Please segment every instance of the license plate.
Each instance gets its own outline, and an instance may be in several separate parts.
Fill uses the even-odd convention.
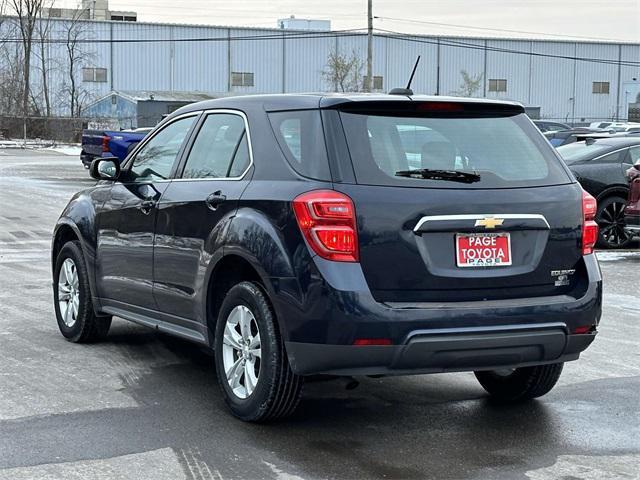
[[[456,258],[458,267],[491,267],[508,266],[512,264],[511,251],[510,234],[506,232],[494,233],[456,234]]]

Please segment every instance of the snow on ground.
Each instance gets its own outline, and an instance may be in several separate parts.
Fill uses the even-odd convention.
[[[74,144],[72,145],[59,145],[51,147],[46,148],[45,150],[60,153],[65,155],[78,156],[80,155],[82,149],[80,145]]]
[[[21,139],[4,139],[0,141],[0,149],[26,148],[27,149],[38,149],[73,156],[80,156],[81,148],[80,144],[71,144],[57,143],[51,140],[31,139],[27,139],[26,142]]]
[[[640,250],[628,251],[614,251],[616,250],[602,251],[603,250],[595,252],[599,261],[613,261],[624,260],[629,259],[635,257],[640,257]]]
[[[45,140],[37,139],[27,139],[26,141],[21,139],[2,139],[0,142],[0,148],[26,148],[30,149],[48,147],[54,145],[54,142]]]

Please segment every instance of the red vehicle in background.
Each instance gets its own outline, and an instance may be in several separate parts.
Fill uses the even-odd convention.
[[[628,229],[634,233],[640,236],[640,159],[636,161],[633,167],[627,170],[627,175],[630,181],[630,191],[629,198],[625,210],[625,219]]]

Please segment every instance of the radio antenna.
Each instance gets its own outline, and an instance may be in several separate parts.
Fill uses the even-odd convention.
[[[410,77],[406,88],[407,90],[411,90],[411,84],[412,82],[417,68],[421,57],[419,54],[415,63]]]
[[[414,94],[410,87],[411,87],[412,82],[420,60],[421,56],[419,54],[415,63],[406,88],[394,88],[388,92],[391,95],[397,95],[410,96]]]

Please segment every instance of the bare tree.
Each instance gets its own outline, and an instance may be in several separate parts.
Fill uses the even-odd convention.
[[[476,75],[470,75],[466,70],[461,70],[462,82],[460,86],[458,91],[452,93],[458,96],[467,97],[474,97],[478,90],[482,87],[483,73],[480,73]]]
[[[21,116],[21,94],[23,82],[21,54],[20,47],[17,43],[3,42],[0,46],[0,64],[2,67],[0,71],[0,113],[11,116]],[[9,36],[14,30],[8,29]]]
[[[21,98],[23,122],[23,130],[25,141],[27,133],[27,117],[29,112],[31,56],[34,32],[37,20],[43,7],[44,0],[8,0],[8,5],[17,17],[20,36],[23,49],[23,85]]]
[[[35,54],[39,59],[39,67],[42,83],[42,95],[44,102],[44,112],[47,117],[51,116],[51,105],[49,89],[49,74],[52,68],[52,63],[48,58],[48,40],[51,24],[50,18],[51,12],[54,3],[53,1],[48,4],[47,8],[42,8],[40,12],[36,28],[36,33],[39,49]]]
[[[362,91],[363,87],[363,74],[362,76],[363,63],[358,53],[354,50],[350,55],[342,54],[336,51],[329,52],[326,69],[321,73],[327,82],[331,85],[335,91],[348,92],[357,92]]]
[[[64,92],[67,96],[70,115],[73,117],[79,117],[85,104],[90,97],[90,93],[86,89],[82,88],[79,76],[82,68],[90,59],[92,55],[85,47],[87,41],[89,36],[89,30],[86,24],[81,20],[85,10],[77,9],[71,18],[63,22],[63,26],[66,54],[66,65],[63,67],[66,72],[66,78]]]

